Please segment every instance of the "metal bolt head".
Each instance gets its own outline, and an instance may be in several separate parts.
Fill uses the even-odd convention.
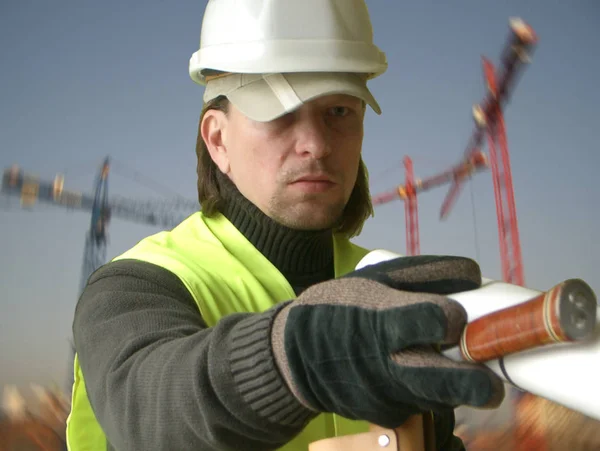
[[[378,443],[380,447],[387,447],[391,442],[391,441],[388,435],[384,434],[383,434],[378,437]]]

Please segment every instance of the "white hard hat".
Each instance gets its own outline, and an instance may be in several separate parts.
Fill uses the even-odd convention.
[[[263,91],[259,102],[268,106],[259,114],[246,113],[255,120],[270,120],[291,110],[310,98],[329,93],[361,93],[360,97],[379,114],[379,107],[366,86],[366,81],[382,74],[387,68],[386,55],[373,43],[373,31],[365,0],[208,0],[202,24],[199,49],[189,60],[189,74],[196,83],[203,85],[214,83],[222,78],[232,77],[229,82],[220,81],[220,86],[230,88],[235,85],[237,97],[242,97],[244,91],[259,89]],[[204,101],[226,93],[207,88]],[[273,92],[272,82],[276,80],[281,92]],[[320,78],[323,92],[314,92]],[[254,74],[262,77],[243,78],[239,74]],[[265,97],[265,86],[270,87],[269,96]],[[298,92],[309,90],[309,97]],[[209,82],[214,75],[218,75],[214,81]],[[308,74],[301,77],[297,73]],[[273,102],[279,103],[276,109]],[[229,95],[234,96],[229,88]]]

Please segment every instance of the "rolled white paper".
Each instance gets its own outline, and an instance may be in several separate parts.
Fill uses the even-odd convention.
[[[553,344],[509,355],[502,358],[483,363],[506,382],[526,391],[572,409],[600,421],[600,326],[600,305],[598,309],[596,332],[592,339],[581,342]],[[448,297],[460,303],[466,310],[469,323],[480,317],[527,301],[542,293],[539,291],[491,279],[483,278],[481,288],[453,294]],[[402,256],[387,250],[373,250],[357,264],[356,269]],[[446,356],[455,360],[463,360],[459,348],[455,347],[443,352]]]

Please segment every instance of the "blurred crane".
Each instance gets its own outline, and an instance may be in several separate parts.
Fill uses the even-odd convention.
[[[412,160],[408,157],[404,157],[405,175],[405,183],[392,190],[373,197],[373,205],[380,205],[399,198],[405,201],[406,238],[406,251],[408,255],[416,255],[420,253],[420,245],[418,225],[417,193],[451,182],[451,186],[440,210],[440,218],[445,220],[455,202],[466,178],[491,166],[494,187],[497,215],[503,280],[513,284],[524,285],[524,274],[513,187],[503,114],[503,109],[509,100],[518,77],[522,71],[525,63],[530,62],[530,56],[537,41],[537,36],[533,29],[518,17],[509,20],[510,34],[501,56],[501,66],[497,74],[493,62],[482,56],[483,70],[487,88],[487,94],[481,103],[473,107],[475,127],[461,161],[452,168],[432,177],[423,180],[414,178]],[[489,164],[486,156],[481,149],[486,134],[490,153]],[[500,148],[500,154],[496,148],[498,144]]]
[[[503,110],[510,98],[518,78],[530,58],[538,39],[533,29],[521,19],[516,18],[509,21],[510,33],[500,58],[500,67],[498,71],[489,59],[482,57],[483,73],[487,89],[483,101],[472,108],[475,127],[462,158],[453,168],[423,180],[415,178],[410,157],[404,157],[405,183],[392,190],[373,197],[373,205],[380,205],[399,198],[405,202],[406,238],[406,251],[408,255],[420,254],[417,201],[417,193],[451,182],[451,186],[440,209],[440,219],[446,219],[459,194],[465,179],[490,166],[493,180],[497,215],[500,251],[503,281],[518,285],[524,285],[524,274],[508,148],[503,114]],[[548,441],[543,433],[532,434],[528,423],[519,419],[530,403],[535,403],[538,398],[527,394],[517,394],[514,406],[516,417],[513,450],[536,449],[542,451],[548,448]],[[486,137],[489,149],[489,161],[481,149],[484,143]]]
[[[452,181],[454,186],[459,187],[465,178],[470,177],[473,173],[485,170],[488,166],[487,158],[483,152],[477,149],[465,157],[463,161],[451,168],[437,175],[424,179],[415,179],[414,175],[412,159],[406,155],[403,160],[405,171],[405,183],[390,191],[373,196],[372,201],[374,205],[380,205],[397,199],[398,197],[404,201],[405,207],[406,235],[406,243],[407,255],[420,255],[420,243],[418,221],[417,194]],[[452,192],[452,196],[446,197],[445,205],[453,201],[459,189],[455,188]]]
[[[85,236],[85,244],[79,289],[81,293],[90,275],[98,268],[106,262],[107,228],[111,217],[117,217],[125,220],[167,229],[174,227],[186,217],[199,210],[199,204],[185,199],[169,199],[162,201],[142,201],[113,197],[109,201],[108,192],[109,158],[106,157],[96,178],[94,194],[88,195],[64,189],[64,175],[57,175],[53,181],[42,180],[31,174],[26,173],[16,165],[3,171],[2,190],[3,194],[19,196],[22,208],[31,208],[38,201],[51,205],[71,210],[90,211],[91,215],[90,226]],[[70,394],[72,380],[67,385]]]

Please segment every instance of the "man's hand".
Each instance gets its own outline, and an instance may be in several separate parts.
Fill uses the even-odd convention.
[[[429,410],[446,410],[461,405],[490,408],[498,406],[504,398],[503,382],[487,368],[481,365],[453,361],[438,353],[439,345],[457,344],[467,319],[464,307],[443,295],[478,288],[481,283],[480,269],[474,261],[465,258],[440,256],[419,256],[399,258],[363,268],[339,279],[325,282],[311,287],[277,314],[272,327],[273,352],[277,363],[290,389],[302,404],[315,411],[336,413],[347,418],[363,420],[391,428],[401,425],[409,415]]]

